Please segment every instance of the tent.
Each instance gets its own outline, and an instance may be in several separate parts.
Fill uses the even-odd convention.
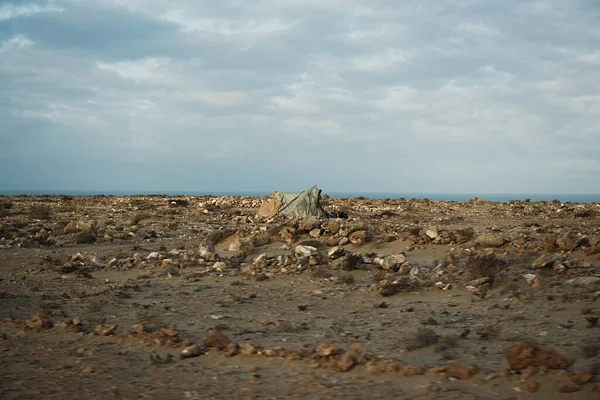
[[[314,216],[318,218],[330,218],[334,215],[323,209],[320,203],[321,195],[321,191],[316,185],[300,193],[284,193],[276,191],[272,191],[272,197],[263,203],[260,208],[258,213],[259,217],[268,219],[278,215],[284,216],[290,218],[305,218],[310,216]]]

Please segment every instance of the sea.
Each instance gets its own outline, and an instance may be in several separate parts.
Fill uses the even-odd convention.
[[[355,198],[360,197],[374,199],[428,199],[434,201],[467,201],[473,199],[479,199],[497,202],[506,202],[514,200],[524,201],[528,199],[533,202],[558,200],[564,203],[600,203],[600,194],[572,194],[508,193],[436,193],[414,192],[329,192],[323,191],[322,196],[326,195],[332,198]],[[0,194],[9,196],[26,195],[31,196],[54,195],[85,196],[134,196],[155,195],[178,196],[255,196],[259,197],[271,195],[271,191],[76,191],[72,190],[60,191],[6,191],[0,190]]]

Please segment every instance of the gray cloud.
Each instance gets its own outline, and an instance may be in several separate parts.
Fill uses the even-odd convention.
[[[600,182],[600,95],[593,83],[600,81],[600,15],[597,2],[586,0],[566,2],[555,0],[517,2],[453,0],[437,2],[377,0],[318,0],[210,1],[108,0],[0,1],[0,168],[11,172],[0,177],[0,187],[10,190],[246,190],[297,189],[316,182],[330,191],[463,192],[597,192]]]

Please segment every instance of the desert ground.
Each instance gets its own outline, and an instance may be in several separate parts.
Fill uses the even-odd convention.
[[[323,199],[323,207],[341,218],[292,220],[285,219],[259,220],[256,215],[263,199],[255,197],[98,196],[0,196],[0,398],[9,399],[449,399],[600,399],[600,204],[516,201],[497,203],[476,199],[465,202],[442,202],[423,199]]]

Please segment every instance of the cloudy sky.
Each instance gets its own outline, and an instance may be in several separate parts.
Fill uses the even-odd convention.
[[[121,190],[142,191],[299,190],[316,183],[326,191],[355,191],[484,193],[600,193],[600,0],[591,0],[133,0],[0,0],[0,190]]]

